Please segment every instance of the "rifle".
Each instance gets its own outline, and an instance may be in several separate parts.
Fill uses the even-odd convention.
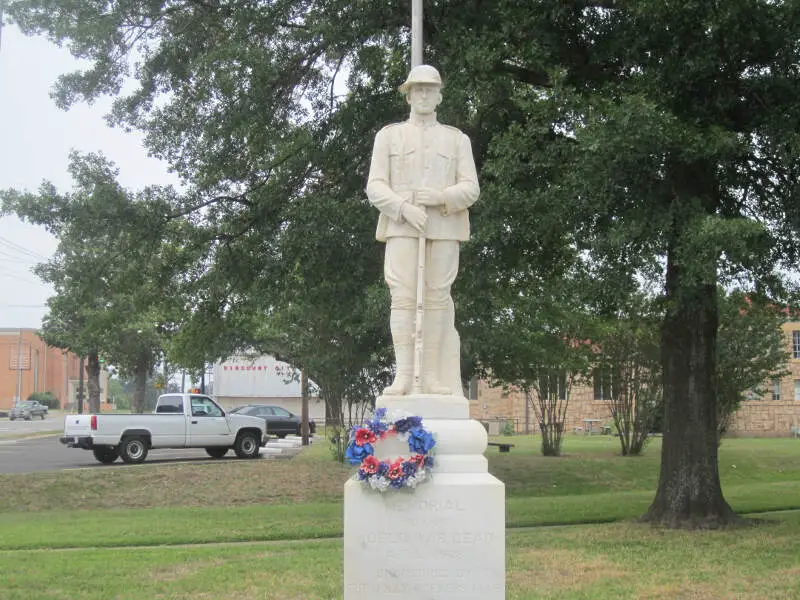
[[[422,385],[422,367],[424,347],[423,346],[423,330],[425,287],[426,255],[426,238],[424,234],[420,234],[418,244],[417,282],[416,299],[416,308],[414,342],[414,358],[412,392],[414,394],[421,394],[423,390]]]

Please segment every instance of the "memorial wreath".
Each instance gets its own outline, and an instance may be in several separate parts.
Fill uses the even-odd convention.
[[[429,454],[436,444],[432,434],[422,426],[422,418],[418,416],[403,416],[396,418],[388,418],[386,408],[379,408],[371,419],[366,420],[363,424],[352,429],[345,455],[350,464],[359,465],[355,478],[369,488],[382,492],[392,489],[412,488],[429,478],[433,463],[433,457]],[[399,457],[392,461],[380,461],[374,455],[374,443],[394,434],[399,439],[407,441],[411,454],[408,458]]]

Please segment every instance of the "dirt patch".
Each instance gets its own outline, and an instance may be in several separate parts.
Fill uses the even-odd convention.
[[[514,552],[507,576],[509,585],[523,589],[535,589],[543,591],[584,588],[605,580],[625,577],[627,573],[614,563],[597,556],[589,556],[582,552],[559,549],[530,549]]]
[[[174,564],[163,567],[158,567],[150,572],[149,578],[155,581],[163,582],[178,581],[182,580],[197,573],[209,568],[219,567],[226,562],[221,559],[213,559],[213,560]]]

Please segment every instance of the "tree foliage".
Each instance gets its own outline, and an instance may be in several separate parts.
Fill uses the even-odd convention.
[[[44,227],[59,240],[58,248],[52,259],[35,267],[37,274],[54,287],[55,295],[48,300],[48,312],[43,321],[42,336],[49,344],[70,350],[88,359],[87,371],[91,411],[99,411],[99,353],[123,371],[145,378],[163,351],[164,341],[177,314],[171,296],[163,292],[169,288],[176,269],[180,272],[182,251],[179,247],[183,225],[179,220],[163,218],[170,204],[171,189],[149,188],[137,194],[127,192],[115,181],[119,171],[101,155],[72,153],[69,166],[75,185],[72,192],[60,195],[53,185],[45,182],[36,193],[7,190],[0,193],[4,211],[14,212],[22,219]],[[134,405],[139,411],[144,407],[141,392]]]
[[[786,321],[788,311],[780,308],[758,296],[740,291],[734,291],[729,294],[720,296],[720,324],[718,340],[717,384],[718,404],[718,435],[720,440],[726,431],[732,417],[744,400],[760,397],[771,390],[772,382],[787,375],[786,367],[790,357],[781,325]]]
[[[660,340],[666,414],[659,489],[648,518],[672,526],[721,525],[735,518],[722,496],[717,469],[717,284],[739,279],[753,283],[774,301],[783,298],[781,268],[797,264],[800,215],[800,92],[797,73],[800,18],[794,1],[538,0],[534,2],[451,0],[425,4],[426,60],[440,67],[447,86],[440,116],[470,135],[485,188],[475,207],[475,240],[466,246],[455,296],[462,330],[483,318],[493,327],[495,317],[480,317],[485,303],[508,310],[530,301],[580,264],[600,281],[612,282],[599,296],[611,311],[644,273],[661,272],[665,301]],[[408,3],[404,1],[119,0],[113,3],[54,0],[14,0],[8,11],[26,33],[45,33],[90,62],[86,71],[63,76],[55,94],[62,106],[120,91],[123,78],[132,73],[139,87],[116,99],[111,121],[146,131],[148,148],[171,164],[191,187],[177,211],[190,216],[207,237],[207,250],[198,272],[193,314],[212,316],[210,332],[234,345],[242,324],[267,318],[274,306],[297,322],[308,322],[328,302],[347,311],[353,298],[379,296],[380,253],[371,238],[374,219],[361,193],[371,138],[381,125],[402,118],[406,110],[396,92],[408,65]],[[507,335],[483,354],[497,357],[519,344]],[[386,336],[367,341],[369,359],[382,357]],[[335,349],[335,338],[321,328],[317,352]],[[485,280],[498,289],[486,302],[477,293]],[[495,260],[501,276],[489,278],[481,268]],[[477,343],[464,339],[470,358],[478,357]],[[525,324],[530,333],[543,330],[537,323]],[[512,297],[523,286],[523,300]]]

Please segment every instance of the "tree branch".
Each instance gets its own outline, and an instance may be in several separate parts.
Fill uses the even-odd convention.
[[[216,196],[207,200],[174,213],[168,214],[165,220],[169,220],[182,217],[192,213],[200,209],[219,202],[228,202],[241,204],[245,206],[252,207],[253,203],[248,200],[243,196],[225,196]]]
[[[545,72],[537,71],[516,65],[511,64],[507,62],[501,62],[495,66],[498,71],[509,74],[519,81],[541,87],[552,87],[552,83],[549,77]]]

